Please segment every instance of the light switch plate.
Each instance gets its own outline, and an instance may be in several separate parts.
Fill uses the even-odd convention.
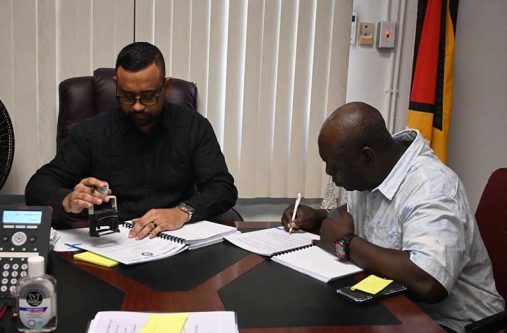
[[[373,45],[374,41],[374,29],[375,25],[374,23],[370,23],[360,22],[359,27],[358,44],[361,45],[369,46]]]
[[[384,48],[382,49],[390,48],[394,48],[395,44],[396,26],[394,22],[379,21],[377,27],[377,48]]]

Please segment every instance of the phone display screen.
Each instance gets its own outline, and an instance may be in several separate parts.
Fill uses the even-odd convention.
[[[30,224],[37,225],[41,223],[42,219],[42,211],[38,211],[20,210],[19,211],[13,210],[4,210],[2,216],[2,222],[5,224]]]

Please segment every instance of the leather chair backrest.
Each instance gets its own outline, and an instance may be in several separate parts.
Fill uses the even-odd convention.
[[[106,112],[119,107],[116,97],[116,87],[113,78],[115,68],[100,68],[95,70],[93,76],[76,77],[62,81],[59,86],[59,111],[57,127],[57,150],[60,145],[61,141],[69,134],[73,126],[79,121],[90,117],[102,112]],[[192,82],[186,81],[181,79],[173,78],[169,93],[166,97],[167,101],[173,104],[184,106],[194,111],[197,111],[197,86]]]
[[[507,261],[505,255],[507,240],[507,168],[502,168],[493,172],[488,181],[482,194],[476,213],[476,218],[481,234],[482,238],[487,249],[492,263],[495,280],[498,292],[502,295],[504,299],[507,299]]]

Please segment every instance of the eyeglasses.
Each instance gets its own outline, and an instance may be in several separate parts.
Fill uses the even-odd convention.
[[[160,96],[162,94],[162,90],[164,86],[164,79],[162,79],[162,84],[158,94],[154,96],[148,97],[144,97],[136,98],[119,95],[118,94],[118,86],[116,86],[116,97],[119,103],[132,106],[133,105],[138,101],[145,106],[151,106],[157,104]]]

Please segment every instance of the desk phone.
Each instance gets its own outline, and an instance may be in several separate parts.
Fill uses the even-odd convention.
[[[49,249],[49,244],[52,212],[50,207],[34,206],[12,207],[0,206],[0,299],[12,297],[12,293],[19,279],[28,274],[28,269],[27,258],[31,256],[42,255],[47,260]]]

